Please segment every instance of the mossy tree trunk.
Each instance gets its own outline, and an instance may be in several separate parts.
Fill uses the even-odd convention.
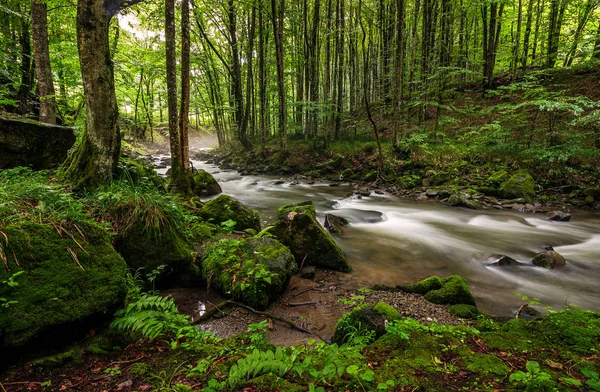
[[[81,71],[83,80],[86,108],[86,129],[82,141],[77,150],[67,162],[65,177],[73,182],[76,188],[93,188],[110,181],[118,163],[121,144],[114,80],[113,66],[110,55],[108,31],[111,18],[121,10],[142,0],[79,0],[77,6],[77,38]]]
[[[39,118],[41,122],[56,124],[56,109],[55,92],[52,75],[49,53],[47,19],[47,6],[45,0],[33,0],[31,4],[32,28],[36,70],[38,82],[38,87],[40,99],[40,109]]]

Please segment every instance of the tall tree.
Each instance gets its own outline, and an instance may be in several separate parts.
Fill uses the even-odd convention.
[[[113,66],[110,55],[108,31],[111,18],[121,10],[142,0],[77,0],[77,39],[86,106],[86,129],[82,141],[77,150],[67,162],[66,177],[71,179],[76,187],[95,187],[110,180],[117,167],[121,143],[118,121],[118,111],[115,91]]]
[[[48,41],[47,16],[47,6],[45,0],[32,0],[31,6],[32,24],[33,42],[37,77],[38,81],[38,90],[40,98],[40,121],[53,124],[56,124],[56,107],[55,92],[50,61]]]
[[[25,18],[21,18],[20,23],[19,40],[21,48],[21,62],[20,66],[21,76],[21,81],[17,95],[17,99],[19,103],[19,114],[26,114],[29,110],[29,97],[31,90],[33,77],[32,72],[31,40],[30,37],[30,28],[29,21]]]
[[[276,56],[278,89],[279,101],[279,129],[281,150],[283,154],[287,154],[287,111],[285,85],[283,36],[285,9],[285,0],[278,0],[280,6],[277,6],[277,0],[271,0],[272,21],[275,41]]]
[[[189,149],[189,118],[190,96],[190,7],[189,0],[182,0],[181,5],[181,29],[182,33],[181,50],[181,95],[179,121],[179,141],[180,153],[183,169],[186,170],[190,168]]]

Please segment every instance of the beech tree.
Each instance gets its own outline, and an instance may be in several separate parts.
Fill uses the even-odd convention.
[[[142,0],[79,0],[77,4],[77,40],[86,107],[86,128],[80,145],[68,161],[64,175],[78,188],[92,188],[108,182],[113,176],[117,166],[120,154],[121,138],[118,120],[119,115],[115,93],[113,65],[111,60],[108,35],[111,18],[123,9]]]
[[[40,110],[39,119],[43,122],[54,124],[56,123],[56,107],[55,92],[50,61],[48,41],[47,16],[47,5],[45,0],[32,0],[31,7],[33,42],[35,58],[35,65],[38,82],[38,91],[40,98]]]

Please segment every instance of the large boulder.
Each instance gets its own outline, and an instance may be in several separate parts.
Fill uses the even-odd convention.
[[[532,262],[534,265],[550,269],[561,268],[565,266],[566,262],[563,256],[553,250],[548,250],[537,254],[532,260]]]
[[[454,275],[441,279],[437,276],[433,276],[415,284],[407,285],[399,285],[398,288],[406,292],[418,293],[424,295],[424,298],[433,303],[449,305],[463,304],[476,306],[475,300],[469,288],[466,280],[462,277],[458,275]]]
[[[296,273],[298,268],[293,256],[287,248],[273,238],[252,238],[239,240],[233,239],[223,239],[207,250],[202,263],[202,273],[209,286],[215,288],[225,295],[231,296],[235,300],[246,304],[256,309],[264,310],[272,300],[276,299],[286,288],[292,275]]]
[[[57,226],[29,222],[2,226],[1,254],[7,255],[6,266],[0,265],[0,282],[8,281],[14,274],[22,272],[13,279],[18,285],[12,286],[0,283],[0,298],[15,302],[5,308],[0,306],[0,350],[25,346],[52,344],[64,339],[72,339],[82,336],[91,329],[90,321],[97,323],[103,318],[110,318],[115,310],[122,305],[126,292],[126,263],[111,245],[108,233],[95,225],[78,223],[77,227],[64,225]]]
[[[529,203],[533,203],[535,196],[534,181],[531,175],[526,170],[519,170],[505,182],[501,185],[500,192],[501,196],[506,199],[512,199],[523,198]]]
[[[260,232],[260,218],[258,212],[247,207],[239,201],[227,195],[220,195],[220,196],[206,203],[199,212],[200,217],[207,221],[218,224],[230,220],[237,222],[233,229],[242,231],[246,229],[252,229]]]
[[[203,197],[216,195],[222,193],[222,189],[214,177],[209,173],[202,169],[198,169],[196,173],[194,173],[193,178],[193,191],[195,195]]]
[[[298,264],[309,265],[347,272],[351,270],[344,254],[331,236],[319,223],[315,218],[315,210],[312,202],[307,202],[295,205],[286,205],[280,208],[278,214],[279,220],[276,224],[265,229],[261,234],[274,236],[291,250]]]
[[[349,221],[342,217],[331,214],[326,214],[325,218],[324,227],[333,235],[343,235],[343,227],[348,225]]]
[[[478,201],[472,198],[470,194],[462,192],[458,192],[448,197],[447,204],[450,206],[456,206],[470,208],[468,209],[481,210],[485,207]]]
[[[55,168],[61,165],[64,161],[70,148],[74,145],[76,138],[72,128],[59,126],[32,121],[16,120],[0,117],[0,170],[20,166],[29,166],[36,170]]]

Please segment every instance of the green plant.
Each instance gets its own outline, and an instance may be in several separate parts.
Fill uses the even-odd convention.
[[[105,369],[104,369],[103,373],[113,376],[120,375],[121,373],[121,371],[119,365],[117,365],[113,367],[109,367]]]
[[[228,221],[221,222],[220,227],[227,233],[232,233],[237,223],[237,222],[231,219],[226,220]]]
[[[520,384],[524,385],[527,391],[536,391],[543,390],[543,386],[544,382],[551,380],[551,374],[541,371],[540,370],[540,364],[536,361],[527,361],[526,366],[527,372],[518,371],[510,375],[509,379],[511,382]]]
[[[363,295],[352,295],[349,299],[347,298],[342,298],[338,299],[338,302],[351,306],[356,306],[356,305],[361,303],[365,298],[365,296]]]
[[[369,383],[374,381],[374,372],[365,366],[359,366],[354,364],[346,367],[346,373],[352,377],[357,380],[363,391],[366,391],[365,387],[363,384],[363,382]]]
[[[584,385],[586,385],[595,391],[600,391],[600,378],[598,372],[595,371],[587,368],[582,368],[581,371],[583,375],[587,378],[588,378]]]
[[[401,326],[401,322],[398,320],[391,322],[386,329],[387,333],[398,336],[403,340],[409,340],[410,338],[410,334],[404,331]]]
[[[17,283],[14,279],[24,273],[26,271],[18,271],[10,276],[7,280],[1,281],[0,280],[0,285],[5,285],[9,287],[13,287],[18,286],[18,281]],[[19,302],[14,300],[9,300],[5,298],[0,297],[0,307],[4,308],[8,308],[12,305],[13,305]],[[0,257],[1,256],[3,256],[3,253],[0,253]],[[0,248],[0,252],[1,252],[1,246]]]

